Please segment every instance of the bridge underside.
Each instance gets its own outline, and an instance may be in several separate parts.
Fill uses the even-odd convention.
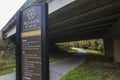
[[[112,34],[111,29],[116,27],[114,26],[118,20],[120,16],[120,1],[118,0],[91,0],[78,0],[64,7],[53,13],[49,15],[49,23],[48,30],[50,38],[51,39],[56,42],[65,41],[73,40],[88,39],[101,38],[105,38],[111,36],[112,38]]]
[[[49,13],[48,30],[49,38],[55,42],[68,41],[74,40],[87,39],[102,38],[111,37],[113,36],[113,32],[115,33],[114,35],[120,34],[120,31],[117,31],[115,30],[117,26],[115,26],[120,17],[120,1],[118,0],[77,0],[61,8],[50,14]],[[13,22],[9,25],[9,27],[3,31],[7,33],[11,28],[15,35],[15,29],[12,29],[15,25],[15,21],[13,18]],[[11,19],[10,21],[12,21]]]
[[[110,47],[109,48],[109,44],[111,44],[110,46],[116,46],[114,43],[119,43],[120,37],[120,0],[77,0],[55,11],[50,14],[49,13],[48,24],[48,36],[50,40],[52,43],[70,41],[87,39],[91,39],[102,38],[105,42],[106,53],[111,56],[111,55],[113,56],[114,51],[112,47]],[[8,35],[9,29],[14,26],[16,25],[14,19],[13,23],[9,24],[9,28],[3,29],[4,35],[5,33],[4,37]],[[117,49],[119,47],[117,44]],[[117,51],[116,54],[118,54]],[[53,0],[55,1],[57,0]],[[15,32],[14,33],[15,35]],[[117,39],[117,42],[116,41]],[[107,49],[108,48],[110,49]]]

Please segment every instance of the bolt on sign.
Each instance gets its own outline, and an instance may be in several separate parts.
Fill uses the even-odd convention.
[[[45,64],[49,63],[47,61],[46,54],[47,56],[46,48],[47,50],[46,45],[46,40],[47,42],[46,37],[47,37],[46,32],[46,26],[47,10],[47,4],[44,2],[30,6],[27,8],[26,8],[20,12],[19,24],[18,27],[19,31],[17,30],[19,34],[20,43],[19,46],[21,46],[19,50],[20,50],[20,53],[19,53],[21,57],[20,60],[21,65],[19,73],[20,71],[21,75],[20,73],[21,77],[21,79],[19,80],[49,80],[44,78],[46,77],[46,72],[48,68],[46,67],[49,67]]]

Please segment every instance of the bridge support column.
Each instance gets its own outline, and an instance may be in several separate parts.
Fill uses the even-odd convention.
[[[104,42],[105,54],[106,57],[110,57],[113,58],[116,63],[120,63],[120,40],[110,39],[106,39],[108,40],[104,39]]]
[[[104,44],[105,54],[106,57],[113,57],[111,58],[115,57],[113,55],[113,39],[109,38],[111,39],[102,39],[104,40]]]
[[[115,62],[120,63],[120,40],[114,40],[114,46],[113,44],[114,49],[113,47],[114,51],[114,56]]]

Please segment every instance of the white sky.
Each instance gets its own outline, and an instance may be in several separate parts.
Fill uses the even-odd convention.
[[[0,30],[3,28],[10,19],[17,11],[25,2],[27,0],[1,0],[0,3]]]

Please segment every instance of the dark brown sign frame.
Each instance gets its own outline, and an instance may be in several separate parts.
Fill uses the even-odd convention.
[[[37,29],[34,29],[38,31],[36,33],[35,35],[39,36],[40,38],[39,38],[41,43],[41,69],[42,71],[41,72],[42,72],[42,79],[37,79],[37,80],[49,80],[49,60],[48,60],[48,57],[49,57],[48,54],[47,54],[48,52],[47,51],[48,51],[48,43],[47,42],[48,42],[48,36],[47,35],[48,6],[46,2],[41,2],[41,3],[35,3],[32,5],[18,12],[18,14],[17,14],[17,18],[16,18],[16,27],[18,27],[16,28],[16,80],[24,80],[22,79],[22,74],[23,72],[22,72],[22,69],[23,67],[22,66],[23,65],[22,59],[23,59],[22,54],[23,51],[22,51],[22,45],[21,44],[23,43],[21,41],[22,41],[22,37],[21,36],[26,36],[26,33],[23,35],[21,33],[24,32],[22,28],[23,22],[22,20],[24,19],[22,17],[23,16],[23,13],[26,10],[33,7],[41,7],[39,9],[41,9],[40,15],[41,14],[41,17],[40,17],[41,19],[40,19],[40,25],[38,25],[39,26],[41,25],[41,27]],[[27,36],[31,36],[31,32],[30,31],[33,31],[28,29],[28,30],[26,29],[25,32],[26,32],[26,30],[29,31],[27,34],[29,33],[30,35],[27,35]],[[34,12],[32,13],[32,17],[31,17],[31,14],[30,14],[30,19],[34,17]],[[40,32],[40,36],[38,35],[37,34],[39,33],[39,29],[41,32]],[[29,17],[29,14],[28,14]],[[28,26],[28,27],[30,27]],[[39,11],[39,10],[38,11]],[[38,16],[39,17],[39,16]],[[28,23],[29,24],[29,23]],[[39,23],[38,23],[39,24]],[[38,39],[37,39],[38,40]]]

